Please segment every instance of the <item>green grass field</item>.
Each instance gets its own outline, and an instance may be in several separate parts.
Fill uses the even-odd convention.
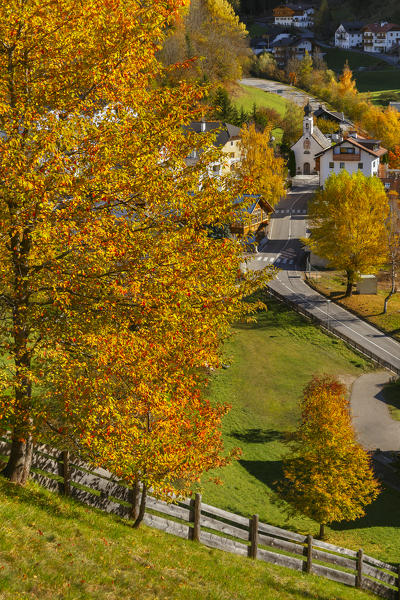
[[[336,72],[342,72],[344,64],[347,60],[351,69],[355,71],[360,67],[374,67],[380,65],[384,68],[389,66],[378,57],[375,57],[337,48],[328,48],[330,49],[323,48],[322,51],[324,54],[324,59],[327,63],[328,67]]]
[[[360,92],[372,92],[390,90],[400,91],[400,69],[392,70],[384,69],[386,70],[374,71],[370,71],[355,73],[355,78],[357,82],[357,87]]]
[[[232,404],[232,409],[224,420],[223,432],[227,447],[240,446],[243,452],[241,459],[215,474],[225,483],[221,487],[204,480],[204,498],[206,502],[246,515],[259,514],[261,520],[305,533],[318,534],[318,525],[303,516],[287,519],[283,509],[273,501],[274,482],[282,476],[282,458],[286,451],[284,440],[285,432],[295,429],[299,416],[298,402],[304,386],[314,373],[331,373],[341,376],[347,383],[372,367],[365,360],[352,352],[339,340],[327,336],[282,305],[268,298],[268,312],[260,313],[256,323],[237,327],[226,347],[226,361],[231,364],[230,368],[217,373],[212,380],[209,397]],[[328,532],[329,539],[335,543],[354,548],[363,547],[367,553],[398,562],[400,555],[400,496],[394,493],[384,492],[375,503],[368,508],[366,517],[353,523],[335,524]]]
[[[286,110],[287,102],[277,94],[264,92],[263,90],[250,86],[239,85],[239,90],[234,93],[231,98],[233,103],[239,110],[242,108],[247,112],[251,112],[255,103],[258,107],[273,108],[280,116],[284,116]],[[273,131],[277,144],[281,142],[283,134],[283,130],[280,128],[275,128]]]
[[[232,101],[239,110],[242,108],[247,112],[251,112],[253,108],[254,103],[259,107],[271,108],[277,111],[282,117],[285,113],[287,102],[285,99],[276,94],[266,92],[258,88],[251,86],[240,85],[239,90],[231,97]]]
[[[136,530],[120,519],[89,508],[46,491],[31,483],[24,489],[0,479],[0,600],[266,600],[367,600],[370,595],[327,580],[211,549],[146,527]]]

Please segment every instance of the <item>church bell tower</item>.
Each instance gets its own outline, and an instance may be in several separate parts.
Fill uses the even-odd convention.
[[[312,135],[313,131],[313,118],[312,109],[310,104],[308,101],[308,103],[304,108],[303,130],[303,134],[307,136],[308,135]]]

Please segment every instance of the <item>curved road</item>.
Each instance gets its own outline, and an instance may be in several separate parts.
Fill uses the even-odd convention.
[[[299,182],[277,206],[271,219],[268,239],[260,244],[258,253],[246,256],[247,269],[258,270],[272,264],[281,270],[269,286],[281,295],[300,306],[310,314],[330,327],[335,333],[348,338],[363,349],[367,354],[371,353],[384,362],[386,367],[400,374],[400,343],[331,301],[328,303],[325,297],[311,289],[303,280],[304,268],[304,254],[299,237],[306,237],[307,221],[307,203],[316,188],[311,178],[301,178]]]

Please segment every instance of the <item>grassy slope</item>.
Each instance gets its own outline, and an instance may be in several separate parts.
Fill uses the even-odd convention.
[[[219,600],[305,600],[367,600],[371,595],[317,577],[300,574],[281,568],[214,550],[144,527],[136,531],[119,519],[82,506],[41,489],[32,483],[23,489],[0,479],[0,599],[5,600]]]
[[[347,60],[351,69],[354,71],[361,67],[368,67],[380,65],[386,68],[387,64],[377,57],[362,54],[337,48],[324,49],[323,48],[324,55],[324,59],[327,63],[329,68],[337,72],[341,72],[346,61]]]
[[[232,409],[224,421],[224,437],[228,447],[239,446],[243,449],[242,459],[215,474],[225,483],[221,487],[205,481],[204,498],[206,502],[247,515],[257,513],[263,521],[308,533],[317,534],[317,524],[304,517],[286,519],[283,508],[274,503],[270,494],[276,480],[280,478],[285,447],[283,440],[284,433],[295,428],[299,416],[298,402],[303,386],[314,373],[328,372],[344,376],[347,381],[362,374],[368,366],[364,360],[349,350],[338,340],[325,336],[317,329],[283,306],[268,299],[268,312],[260,314],[257,324],[237,327],[226,349],[230,368],[216,374],[212,381],[210,397],[233,404]],[[336,525],[329,532],[329,539],[356,549],[361,546],[369,553],[397,561],[400,555],[400,508],[398,495],[385,492],[368,510],[366,517],[351,524]]]
[[[287,102],[277,94],[267,93],[260,89],[250,86],[240,85],[241,91],[237,92],[232,98],[232,101],[239,110],[242,108],[247,112],[251,112],[253,109],[254,103],[259,107],[271,108],[277,111],[279,115],[283,116],[285,113]],[[283,130],[280,128],[274,128],[273,133],[277,143],[281,142],[283,134]]]
[[[237,92],[232,98],[233,103],[240,109],[241,108],[248,112],[252,111],[254,103],[259,107],[271,108],[277,111],[282,117],[285,113],[287,103],[283,98],[276,94],[265,92],[263,90],[250,86],[240,85],[241,91]]]

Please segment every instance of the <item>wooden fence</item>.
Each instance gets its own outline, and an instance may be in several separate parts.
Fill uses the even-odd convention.
[[[201,495],[197,494],[194,499],[168,503],[147,496],[144,524],[183,538],[197,541],[209,547],[283,566],[302,572],[311,573],[351,586],[370,591],[388,600],[400,600],[400,572],[399,568],[364,554],[361,548],[358,552],[315,539],[310,535],[306,536],[260,522],[257,515],[248,518],[202,503]],[[32,478],[45,487],[107,512],[129,519],[133,517],[137,509],[137,492],[116,479],[106,470],[99,468],[92,468],[77,458],[43,445],[35,446],[32,468]],[[0,459],[6,459],[9,451],[9,440],[0,437]]]

